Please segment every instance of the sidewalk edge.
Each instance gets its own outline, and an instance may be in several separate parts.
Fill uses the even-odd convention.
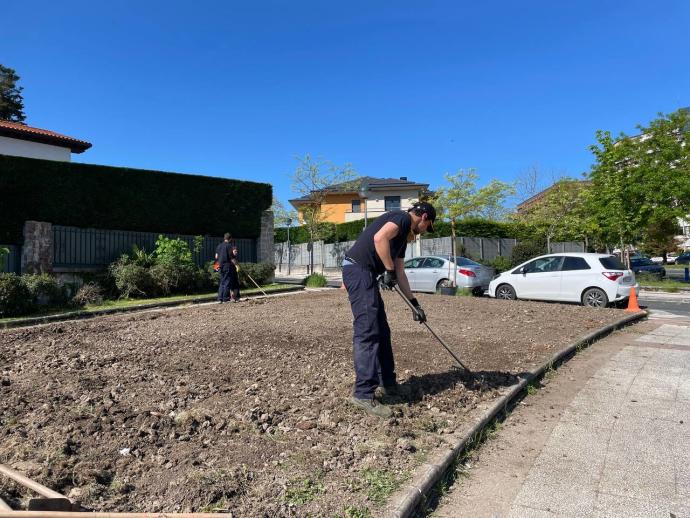
[[[392,498],[384,510],[384,516],[394,518],[410,518],[426,500],[428,496],[446,474],[453,465],[455,461],[463,452],[501,412],[506,412],[510,404],[520,396],[530,382],[541,377],[544,373],[555,365],[562,363],[575,354],[580,347],[589,345],[616,330],[636,321],[646,318],[648,314],[645,310],[634,314],[628,315],[611,324],[605,326],[578,339],[556,353],[539,367],[532,370],[505,394],[497,399],[495,403],[470,428],[459,435],[460,440],[449,450],[436,455],[435,459],[425,463],[418,467],[413,474],[411,482],[401,495]]]
[[[114,314],[140,311],[154,309],[212,302],[217,300],[217,295],[211,295],[190,299],[137,305],[126,307],[105,309],[94,311],[78,311],[54,315],[48,315],[40,317],[30,317],[19,319],[9,322],[0,323],[0,329],[7,329],[21,327],[29,327],[44,324],[87,319],[102,316]],[[280,289],[271,290],[267,295],[304,291],[304,287],[290,286]],[[244,298],[261,298],[266,296],[259,293],[253,293],[245,296]]]

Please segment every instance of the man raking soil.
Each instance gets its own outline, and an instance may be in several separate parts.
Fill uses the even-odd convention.
[[[343,281],[347,290],[354,318],[353,329],[354,367],[356,378],[352,403],[373,415],[385,418],[392,416],[392,410],[381,402],[384,396],[397,395],[399,390],[396,377],[390,331],[382,298],[379,289],[379,283],[389,290],[397,286],[412,306],[414,320],[421,323],[426,322],[426,315],[411,291],[404,269],[404,260],[407,243],[413,241],[417,235],[433,230],[433,223],[436,218],[436,211],[430,203],[418,202],[408,211],[390,211],[379,217],[365,229],[347,253],[343,262]]]

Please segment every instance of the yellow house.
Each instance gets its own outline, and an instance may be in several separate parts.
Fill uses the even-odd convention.
[[[407,210],[417,201],[419,201],[423,193],[428,190],[429,184],[425,184],[408,181],[406,176],[398,179],[384,179],[369,177],[362,177],[353,181],[328,187],[323,194],[324,198],[321,204],[321,210],[324,221],[334,223],[344,223],[365,218],[372,219],[390,210]],[[303,223],[302,210],[313,202],[311,197],[305,196],[301,198],[289,200],[292,206],[298,211],[300,223]]]

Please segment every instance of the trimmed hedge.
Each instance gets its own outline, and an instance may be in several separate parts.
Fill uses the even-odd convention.
[[[257,238],[260,233],[261,212],[270,208],[272,201],[272,188],[269,184],[166,172],[67,162],[50,161],[0,155],[0,242],[17,243],[21,241],[24,220],[35,220],[70,226],[139,231],[148,231],[197,235],[221,235],[226,231],[238,238]]]
[[[499,238],[516,238],[520,240],[528,240],[535,237],[535,229],[519,222],[501,222],[477,218],[469,218],[456,223],[456,236]],[[322,235],[326,235],[325,242],[330,243],[336,241],[335,235],[337,230],[337,242],[356,240],[363,230],[364,224],[363,219],[351,222],[334,225],[331,223],[322,225]],[[290,239],[293,244],[305,243],[309,241],[309,233],[305,226],[290,228]],[[439,220],[435,225],[435,233],[424,234],[424,238],[446,237],[451,235],[451,223]],[[287,241],[287,228],[275,228],[274,241],[278,243]],[[369,222],[374,221],[370,217]]]

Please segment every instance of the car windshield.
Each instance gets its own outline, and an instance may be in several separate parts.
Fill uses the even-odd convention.
[[[608,256],[610,257],[605,257],[598,259],[604,268],[612,270],[626,270],[626,268],[616,256]]]
[[[453,262],[458,266],[481,266],[480,264],[467,258],[460,256],[455,256]]]

